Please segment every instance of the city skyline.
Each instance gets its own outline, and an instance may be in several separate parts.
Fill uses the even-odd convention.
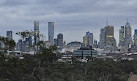
[[[119,50],[121,52],[135,51],[136,45],[137,32],[136,31],[137,29],[134,30],[134,34],[132,36],[131,31],[132,33],[131,28],[132,30],[130,23],[127,21],[125,25],[126,26],[121,26],[121,28],[119,30],[119,41],[117,44],[117,42],[114,36],[114,26],[113,26],[106,24],[106,26],[104,28],[100,29],[100,41],[98,41],[95,39],[94,38],[94,34],[89,32],[90,31],[86,32],[86,34],[83,38],[83,43],[85,46],[86,47],[100,48],[107,52],[112,52],[112,53],[117,51]],[[55,38],[54,33],[54,22],[48,22],[48,40],[43,40],[43,35],[38,32],[40,32],[39,29],[39,22],[38,20],[36,21],[35,19],[34,24],[34,31],[30,31],[32,32],[30,34],[29,31],[25,30],[27,31],[20,32],[16,34],[19,35],[23,38],[21,39],[19,39],[17,43],[17,46],[23,45],[23,49],[24,51],[28,50],[26,48],[28,44],[32,45],[32,41],[34,45],[37,45],[38,42],[41,41],[45,42],[45,45],[48,46],[55,46],[53,45],[57,46],[62,49],[63,48],[65,49],[64,45],[65,46],[67,47],[66,43],[65,45],[65,40],[63,38],[63,34],[61,33],[60,32],[57,36],[57,38]],[[7,37],[11,37],[11,38],[12,40],[12,31],[7,31]],[[22,50],[22,48],[19,48],[19,50]],[[11,33],[11,36],[10,35],[9,33]],[[24,34],[25,32],[26,34],[26,35]],[[131,37],[134,36],[133,38]],[[76,40],[74,41],[76,42]],[[78,43],[74,43],[76,44]],[[118,44],[118,46],[116,45]]]
[[[137,81],[137,18],[137,0],[0,0],[0,63],[0,81]]]
[[[33,30],[33,24],[34,20],[39,20],[40,22],[40,33],[45,34],[47,40],[48,38],[48,22],[52,21],[55,22],[55,36],[59,33],[63,33],[64,37],[64,38],[67,42],[76,41],[82,41],[85,34],[85,32],[89,31],[94,34],[94,39],[99,40],[100,29],[105,27],[106,25],[106,19],[108,19],[108,25],[110,25],[114,26],[115,32],[115,37],[118,44],[119,38],[119,30],[121,26],[125,25],[126,21],[127,23],[127,17],[129,20],[130,25],[131,23],[132,33],[132,38],[133,36],[133,32],[136,27],[137,27],[136,10],[137,1],[135,0],[123,0],[125,1],[120,0],[116,1],[117,0],[106,0],[102,2],[101,0],[98,1],[94,0],[89,0],[85,2],[84,0],[72,0],[66,1],[60,0],[62,1],[51,0],[53,1],[47,0],[38,0],[40,1],[34,0],[30,1],[26,0],[21,1],[15,0],[10,1],[6,0],[1,0],[0,2],[1,6],[0,10],[1,12],[0,27],[1,25],[0,30],[5,30],[0,32],[0,35],[5,36],[5,32],[8,31],[13,30],[13,36],[16,41],[19,37],[14,34],[19,31],[26,30]]]
[[[121,27],[119,27],[119,29],[116,30],[114,25],[114,37],[116,38],[117,44],[118,45],[119,42],[119,39],[120,39],[119,36],[116,36],[116,35],[119,35],[120,32],[119,31],[120,28],[125,25],[121,25]],[[100,34],[101,32],[100,32],[103,27],[98,29],[99,31],[92,31],[96,33],[98,33],[98,36],[96,35],[93,37],[93,41],[94,39],[98,41],[100,41]],[[18,41],[18,39],[20,39],[21,38],[16,35],[17,32],[13,32],[13,38],[15,41]],[[137,28],[132,27],[132,25],[130,25],[131,26],[131,34],[132,36],[131,37],[132,37],[132,40],[134,38],[134,30],[137,29]],[[46,41],[49,41],[49,37],[48,37],[49,35],[48,35],[48,30],[46,31],[47,32],[46,34],[41,33],[41,30],[39,30],[39,33],[41,33],[43,35],[46,36]],[[83,38],[79,38],[82,39],[82,40],[72,40],[72,41],[64,40],[67,41],[69,43],[69,42],[73,42],[73,41],[79,41],[79,42],[83,42]],[[92,33],[90,30],[88,30],[84,32],[81,32],[81,33],[91,32]],[[55,36],[59,34],[56,31],[54,31],[55,34],[54,34]],[[34,20],[33,22],[38,22],[39,23],[40,21],[39,20]],[[106,24],[104,27],[106,27],[106,26],[111,26],[112,25]],[[14,31],[14,30],[10,30],[10,29],[8,30],[7,31]],[[33,30],[28,30],[26,29],[27,31],[33,31]],[[6,34],[5,35],[1,35],[1,36],[6,36]],[[127,25],[127,22],[130,24],[128,21],[126,22]],[[21,31],[25,31],[25,30],[21,30]],[[47,26],[48,29],[49,25]],[[49,24],[50,22],[47,22]],[[15,37],[18,37],[18,38],[15,38]],[[117,31],[116,33],[115,31]],[[59,33],[61,33],[60,31]],[[79,36],[79,35],[76,35]],[[40,27],[39,28],[40,29]],[[14,36],[16,36],[14,37]],[[71,36],[70,37],[71,38]],[[97,38],[97,37],[99,37]],[[51,22],[52,23],[52,22]],[[53,22],[54,23],[54,22]],[[118,31],[117,30],[118,30]],[[5,31],[6,32],[6,31]],[[35,32],[35,31],[34,31]],[[84,36],[84,35],[83,35]],[[97,36],[97,37],[96,37]],[[54,37],[53,37],[54,38]],[[72,37],[73,38],[73,37]],[[71,39],[70,40],[71,40]]]

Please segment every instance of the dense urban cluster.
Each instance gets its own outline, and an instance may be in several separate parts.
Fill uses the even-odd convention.
[[[132,52],[136,52],[137,40],[137,29],[135,29],[134,34],[132,39],[132,30],[130,25],[128,21],[127,22],[125,26],[121,26],[121,28],[119,30],[119,42],[118,47],[116,40],[114,36],[114,26],[107,25],[103,28],[100,30],[99,39],[100,39],[98,43],[96,39],[94,39],[93,33],[87,32],[86,31],[86,35],[83,38],[83,44],[82,42],[74,41],[67,44],[66,43],[63,38],[63,34],[61,33],[58,34],[56,39],[54,36],[54,22],[48,22],[48,41],[45,40],[45,35],[41,34],[40,35],[39,25],[39,21],[34,21],[34,31],[30,30],[32,31],[27,30],[19,32],[16,32],[17,35],[21,36],[21,37],[16,44],[15,50],[17,51],[21,51],[26,52],[31,51],[31,52],[35,50],[28,47],[31,47],[36,44],[40,41],[43,41],[45,43],[45,47],[54,46],[58,46],[59,50],[62,52],[70,50],[74,50],[78,48],[91,46],[93,48],[103,49],[102,53],[123,53]],[[7,31],[7,37],[8,39],[12,39],[12,31]],[[69,44],[73,43],[72,44],[72,45]],[[2,40],[1,43],[2,45]]]
[[[127,81],[130,76],[130,75],[135,74],[137,73],[137,53],[136,55],[137,49],[137,29],[135,29],[133,38],[132,39],[131,28],[131,27],[128,21],[125,26],[121,26],[120,30],[119,31],[119,42],[118,47],[116,41],[116,40],[114,36],[114,26],[107,25],[103,28],[100,31],[100,39],[98,43],[94,38],[93,33],[87,32],[86,33],[86,34],[83,38],[83,42],[75,41],[73,41],[67,44],[66,43],[63,38],[63,34],[59,33],[55,39],[54,34],[54,22],[48,22],[48,41],[45,40],[45,36],[41,34],[40,35],[39,25],[39,21],[34,21],[34,31],[24,30],[26,31],[16,32],[16,35],[18,35],[22,38],[17,41],[17,44],[14,40],[12,34],[14,33],[11,31],[7,31],[7,37],[0,36],[0,81]]]

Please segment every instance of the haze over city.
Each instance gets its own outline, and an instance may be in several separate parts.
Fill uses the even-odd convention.
[[[46,36],[46,40],[48,40],[48,22],[52,21],[55,22],[55,37],[59,32],[63,33],[64,37],[64,38],[67,42],[76,41],[82,41],[85,34],[85,32],[89,31],[93,33],[94,35],[94,39],[100,40],[99,39],[100,29],[106,26],[106,19],[108,19],[108,24],[114,26],[115,32],[115,37],[118,43],[118,37],[120,26],[122,26],[126,24],[128,18],[130,25],[131,23],[132,30],[137,27],[137,20],[136,16],[137,10],[136,12],[137,6],[137,1],[135,0],[85,0],[67,0],[69,1],[63,0],[25,0],[21,1],[17,0],[0,0],[0,17],[1,15],[0,22],[0,30],[4,30],[0,32],[0,35],[6,35],[6,31],[11,30],[12,30],[14,35],[13,36],[16,41],[19,38],[15,33],[19,31],[26,30],[33,30],[34,24],[34,20],[39,20],[40,22],[40,33],[44,34]]]

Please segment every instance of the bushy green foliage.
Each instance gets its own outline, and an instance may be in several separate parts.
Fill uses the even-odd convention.
[[[5,44],[5,48],[3,49],[8,50],[13,50],[16,45],[15,41],[14,40],[10,40],[6,37],[4,37],[0,36],[0,41],[1,41]]]
[[[0,54],[0,80],[5,81],[127,81],[128,78],[131,72],[133,73],[137,73],[137,62],[136,60],[132,61],[120,61],[116,62],[112,60],[108,59],[109,60],[104,60],[96,59],[87,63],[85,63],[74,61],[73,63],[69,63],[57,62],[57,58],[55,53],[56,47],[50,47],[49,49],[44,47],[40,53],[41,54],[31,55],[24,55],[24,59],[20,59],[15,57],[13,58],[5,57],[4,54]]]

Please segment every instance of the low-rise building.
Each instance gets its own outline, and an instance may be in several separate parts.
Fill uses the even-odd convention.
[[[85,59],[86,57],[90,57],[95,58],[98,56],[98,52],[96,50],[90,49],[77,49],[79,50],[74,50],[73,55],[73,56],[78,58]]]

